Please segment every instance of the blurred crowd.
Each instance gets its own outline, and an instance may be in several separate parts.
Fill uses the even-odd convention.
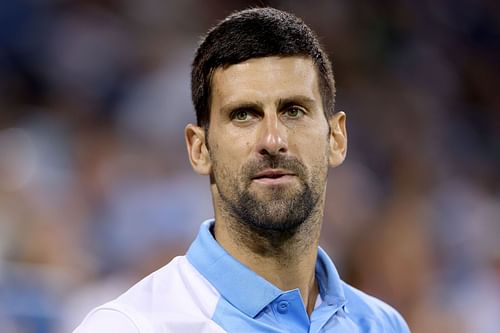
[[[200,36],[214,23],[236,9],[267,5],[294,12],[316,31],[333,60],[337,87],[337,109],[348,113],[349,151],[345,164],[331,172],[321,245],[331,254],[344,279],[400,309],[414,333],[497,333],[500,326],[500,71],[500,6],[496,0],[359,0],[274,1],[184,0],[20,0],[0,2],[0,333],[69,333],[91,308],[118,295],[138,279],[186,251],[202,221],[213,216],[207,179],[196,175],[189,166],[183,138],[184,125],[195,120],[189,92],[190,64]]]

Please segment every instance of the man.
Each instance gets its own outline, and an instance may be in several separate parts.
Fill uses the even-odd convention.
[[[269,7],[235,12],[210,30],[197,50],[192,69],[192,93],[198,121],[197,126],[190,124],[184,129],[190,162],[197,173],[209,176],[215,214],[215,219],[204,222],[198,235],[185,256],[175,258],[167,265],[144,279],[117,299],[93,310],[75,332],[80,333],[119,332],[123,333],[182,332],[409,332],[405,322],[396,311],[384,303],[361,292],[341,281],[333,263],[318,245],[323,214],[328,168],[341,164],[346,154],[346,115],[341,112],[334,113],[334,82],[330,62],[314,34],[299,18]]]

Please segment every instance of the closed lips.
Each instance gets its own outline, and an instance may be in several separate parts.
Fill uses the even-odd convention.
[[[253,177],[253,179],[270,178],[277,178],[288,175],[293,176],[294,174],[288,171],[284,170],[266,170],[264,171],[259,173]]]

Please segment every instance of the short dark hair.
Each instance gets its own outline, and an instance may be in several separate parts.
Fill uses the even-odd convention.
[[[214,71],[218,68],[225,67],[243,62],[249,59],[271,56],[306,56],[313,60],[319,75],[319,86],[325,115],[328,119],[334,114],[335,88],[331,62],[321,46],[315,33],[299,18],[292,14],[272,8],[267,7],[248,9],[236,12],[230,15],[213,27],[202,40],[196,52],[192,66],[191,79],[192,98],[196,113],[198,126],[208,128],[210,117],[211,82]]]

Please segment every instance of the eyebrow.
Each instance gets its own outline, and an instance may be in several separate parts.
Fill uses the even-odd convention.
[[[278,104],[278,108],[280,109],[290,105],[299,104],[305,106],[309,108],[313,106],[316,102],[316,100],[310,97],[303,95],[295,95],[288,97],[280,99],[279,98]]]
[[[278,99],[277,108],[281,109],[287,106],[298,104],[308,107],[312,107],[316,103],[316,99],[303,95],[295,95]],[[228,113],[238,109],[253,109],[262,110],[264,107],[261,102],[237,101],[231,102],[225,105],[221,108],[222,113]]]
[[[241,102],[237,101],[235,102],[231,102],[221,107],[221,111],[223,114],[232,112],[232,111],[240,109],[258,109],[262,110],[263,108],[263,104],[259,102]]]

